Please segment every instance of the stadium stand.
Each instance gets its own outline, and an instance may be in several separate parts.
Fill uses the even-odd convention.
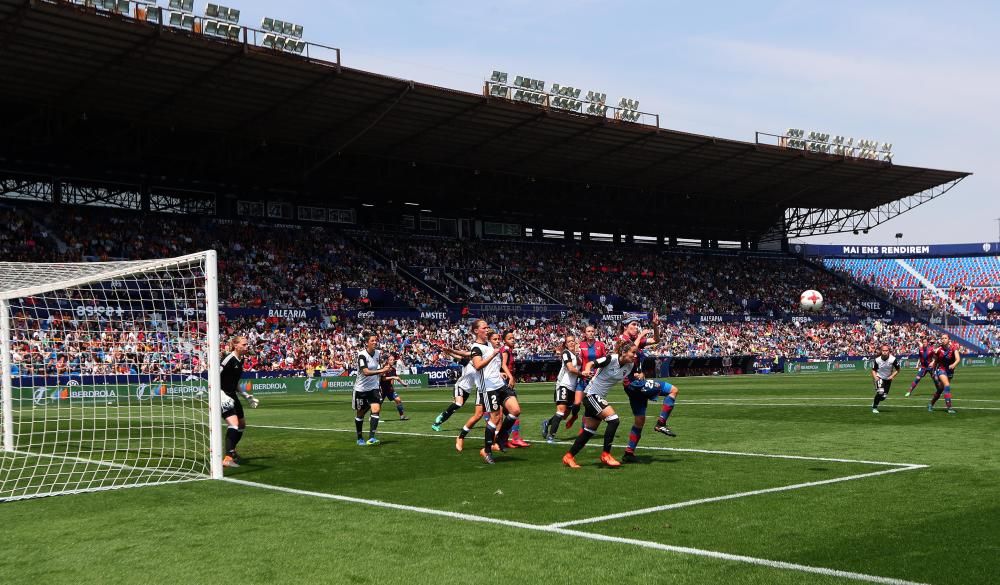
[[[623,299],[626,307],[609,307],[615,311],[658,309],[663,315],[707,313],[757,314],[768,319],[762,322],[696,323],[663,321],[665,341],[648,355],[699,357],[749,354],[775,358],[827,358],[871,355],[882,341],[908,352],[928,329],[919,323],[903,323],[876,330],[875,321],[812,323],[776,319],[797,313],[797,297],[804,285],[823,290],[833,316],[878,316],[861,304],[870,297],[830,275],[787,255],[661,251],[636,245],[489,241],[495,263],[476,254],[472,244],[452,239],[388,238],[362,232],[347,234],[328,228],[248,224],[74,208],[39,215],[0,207],[0,255],[23,261],[89,261],[181,255],[205,247],[220,249],[221,303],[224,307],[315,308],[329,315],[376,307],[365,299],[350,299],[342,293],[348,287],[385,288],[407,307],[431,307],[440,300],[422,287],[429,284],[453,299],[522,303],[564,301],[576,310],[558,318],[494,318],[494,326],[515,331],[518,360],[552,359],[565,332],[581,332],[588,316],[610,312],[591,292]],[[224,335],[248,335],[252,348],[247,370],[348,370],[361,330],[375,327],[390,349],[403,355],[403,367],[451,364],[430,339],[461,346],[468,340],[465,325],[445,320],[319,318],[236,317],[221,324]],[[13,353],[15,369],[24,373],[186,373],[187,355],[200,349],[180,342],[185,325],[151,314],[145,323],[78,321],[69,310],[16,328],[44,332],[36,338],[16,340]],[[999,346],[995,327],[960,331],[960,338],[981,340],[993,349]],[[617,323],[597,320],[600,337],[610,340],[617,332]],[[395,263],[418,275],[413,282],[392,271]],[[368,247],[377,245],[383,260],[373,256]],[[858,264],[875,275],[870,263]]]
[[[1000,302],[1000,258],[993,256],[975,256],[951,258],[870,259],[854,259],[828,258],[823,260],[824,267],[846,275],[859,283],[882,290],[893,299],[924,311],[970,314],[983,314],[973,303]],[[907,270],[904,265],[908,266],[929,282],[940,294],[926,287],[922,281]],[[957,308],[945,299],[955,301]]]

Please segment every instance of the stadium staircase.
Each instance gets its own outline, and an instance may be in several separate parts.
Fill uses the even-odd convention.
[[[451,304],[454,302],[443,292],[418,276],[405,264],[394,259],[385,254],[382,250],[368,244],[360,237],[354,237],[349,234],[344,235],[349,241],[360,249],[367,252],[387,266],[392,267],[395,273],[416,284],[425,290],[435,295],[442,304]]]
[[[51,242],[60,254],[65,254],[69,246],[66,242],[57,236],[55,231],[48,226],[42,218],[38,217],[26,207],[14,207],[14,211],[27,221],[30,221],[36,233],[43,236]]]
[[[915,278],[930,292],[949,304],[957,314],[967,318],[971,316],[968,310],[949,296],[938,287],[934,283],[905,260],[896,258],[895,262]]]

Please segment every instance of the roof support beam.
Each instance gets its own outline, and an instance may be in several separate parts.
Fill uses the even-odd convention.
[[[306,170],[303,175],[307,176],[323,166],[330,160],[341,153],[345,149],[363,136],[380,122],[388,113],[392,111],[395,107],[414,87],[414,83],[409,81],[395,99],[388,104],[374,120],[370,123],[338,146],[333,149],[325,156]]]
[[[240,121],[232,126],[230,131],[248,127],[267,119],[289,104],[323,90],[332,85],[338,78],[341,72],[340,68],[334,68],[330,72],[303,86],[290,92],[282,99],[276,101],[271,105],[257,113]]]
[[[526,126],[544,118],[549,115],[547,111],[543,111],[514,125],[495,133],[488,138],[470,147],[462,147],[461,152],[452,157],[446,164],[453,165],[457,165],[469,160],[470,155],[478,151],[502,137],[515,132]]]
[[[21,4],[16,11],[0,22],[3,26],[4,30],[3,35],[0,39],[0,52],[4,52],[8,49],[10,41],[15,35],[23,22],[24,18],[30,7],[32,0],[23,0]]]
[[[151,29],[150,33],[138,42],[126,48],[118,54],[99,65],[97,70],[94,74],[83,80],[74,87],[68,90],[55,99],[55,103],[73,103],[89,86],[96,85],[108,74],[116,70],[129,61],[143,59],[146,53],[159,39],[161,35],[161,30],[158,26]]]
[[[639,169],[632,171],[628,171],[615,175],[609,180],[601,181],[613,183],[625,178],[634,178],[642,175],[664,164],[717,143],[715,138],[711,137],[694,146],[670,154]]]
[[[389,146],[382,151],[382,156],[391,156],[405,145],[417,140],[424,135],[474,112],[490,102],[486,99],[480,99],[480,100],[454,114],[440,117],[430,124]]]
[[[567,137],[561,137],[555,140],[548,142],[543,146],[518,157],[511,161],[506,162],[503,166],[507,168],[507,172],[514,172],[511,168],[524,161],[532,158],[543,152],[560,145],[565,145],[569,146],[571,142],[587,135],[607,125],[606,119],[602,119],[598,122],[586,127],[579,131]]]
[[[181,86],[180,90],[166,97],[146,110],[145,115],[149,115],[156,112],[165,113],[179,104],[182,97],[189,94],[194,90],[200,89],[209,81],[218,79],[217,74],[230,68],[247,54],[246,45],[240,45],[239,49],[230,53],[222,60],[211,67],[206,71],[195,76]]]
[[[790,208],[786,210],[780,226],[763,235],[760,241],[771,241],[783,238],[799,237],[848,232],[860,230],[869,230],[898,216],[912,209],[944,195],[965,178],[963,176],[953,180],[871,209],[833,209],[811,208]]]
[[[558,176],[563,176],[582,167],[588,166],[592,163],[608,156],[618,153],[636,145],[640,146],[647,141],[659,134],[659,128],[658,130],[638,136],[634,139],[623,144],[616,145],[593,156],[558,169],[555,174]]]
[[[676,177],[671,178],[657,186],[670,185],[671,189],[675,189],[678,183],[693,177],[704,171],[727,163],[731,160],[745,156],[747,153],[756,151],[756,146],[751,146],[747,148],[721,159],[714,160],[698,167],[693,170]]]

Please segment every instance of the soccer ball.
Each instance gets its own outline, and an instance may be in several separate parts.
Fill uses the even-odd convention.
[[[823,296],[818,291],[812,290],[805,290],[800,296],[800,305],[803,311],[816,312],[821,310],[823,306]]]

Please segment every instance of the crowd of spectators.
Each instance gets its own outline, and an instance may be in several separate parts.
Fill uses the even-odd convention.
[[[388,289],[404,307],[437,308],[442,300],[417,281],[403,278],[396,269],[398,264],[450,297],[490,303],[544,303],[555,297],[574,309],[559,319],[522,318],[490,319],[495,328],[514,330],[519,360],[552,358],[566,332],[581,333],[589,318],[596,319],[600,337],[609,341],[616,333],[615,322],[601,320],[601,313],[656,309],[662,314],[757,314],[770,320],[733,323],[663,323],[664,341],[650,351],[655,356],[759,355],[773,357],[821,359],[871,355],[883,341],[899,352],[909,352],[926,328],[916,323],[883,325],[863,303],[869,298],[841,280],[793,258],[775,255],[682,253],[638,245],[488,242],[493,254],[487,260],[469,244],[457,240],[346,234],[321,227],[271,226],[184,217],[133,215],[81,208],[60,209],[44,217],[0,207],[0,252],[3,258],[24,261],[91,261],[175,256],[210,248],[219,249],[220,303],[223,307],[315,308],[325,316],[301,320],[255,317],[223,322],[223,336],[245,335],[251,340],[250,370],[346,370],[353,361],[361,331],[375,329],[388,350],[400,353],[403,367],[449,364],[436,343],[464,346],[469,342],[468,323],[424,320],[356,320],[336,317],[344,310],[375,308],[364,296],[344,294],[348,288]],[[82,318],[71,310],[53,310],[43,318],[20,313],[15,320],[14,366],[22,373],[191,373],[204,369],[203,333],[194,323],[141,310],[123,317]],[[869,317],[861,323],[807,323],[779,318],[797,314],[799,292],[810,287],[824,292],[828,314]],[[630,307],[609,307],[593,301],[593,293],[622,297]]]
[[[79,372],[90,374],[161,374],[196,373],[204,370],[203,323],[166,319],[158,315],[133,315],[122,318],[79,318],[71,313],[54,312],[43,320],[19,313],[14,320],[13,365],[17,374],[58,374]],[[259,317],[237,319],[221,323],[223,340],[239,334],[248,337],[251,349],[244,367],[249,371],[299,370],[341,373],[349,371],[360,348],[362,333],[368,331],[378,334],[383,350],[399,354],[403,371],[421,366],[445,366],[453,361],[440,350],[440,344],[463,348],[470,344],[469,322],[396,319],[385,320],[329,319],[322,321]],[[779,321],[724,323],[661,323],[661,342],[646,351],[650,357],[760,356],[766,359],[828,359],[872,356],[884,342],[900,354],[913,354],[921,336],[931,332],[921,323],[887,324],[875,320],[858,323],[804,323],[797,321]],[[518,360],[555,360],[566,332],[581,335],[589,321],[572,313],[560,319],[504,318],[490,320],[493,328],[514,331],[516,343],[515,356]],[[620,331],[615,322],[596,322],[599,338],[610,342]]]
[[[344,288],[384,289],[392,293],[394,307],[425,309],[440,306],[440,300],[414,282],[409,282],[340,232],[322,227],[305,227],[294,225],[262,225],[156,214],[152,215],[80,208],[48,212],[35,221],[27,214],[4,211],[0,221],[9,228],[0,237],[0,248],[8,258],[68,262],[122,260],[172,257],[215,248],[219,253],[219,297],[223,305],[234,307],[305,308],[333,311],[372,308],[372,303],[364,298],[350,299],[343,294]]]
[[[452,302],[465,303],[548,304],[554,301],[546,297],[533,282],[527,282],[506,269],[511,256],[504,246],[476,246],[460,240],[430,237],[403,237],[379,234],[371,234],[365,238],[366,243],[376,248],[387,257],[404,266],[431,286],[447,295]]]
[[[873,297],[867,297],[842,280],[789,256],[746,253],[693,253],[677,251],[661,251],[650,245],[613,246],[609,244],[553,243],[507,243],[500,254],[505,265],[549,294],[571,306],[588,311],[604,311],[585,295],[592,293],[622,297],[629,306],[614,309],[656,309],[663,313],[762,314],[776,317],[800,313],[799,296],[803,290],[811,289],[823,291],[826,313],[834,315],[856,315],[883,316],[882,311],[865,305]]]

